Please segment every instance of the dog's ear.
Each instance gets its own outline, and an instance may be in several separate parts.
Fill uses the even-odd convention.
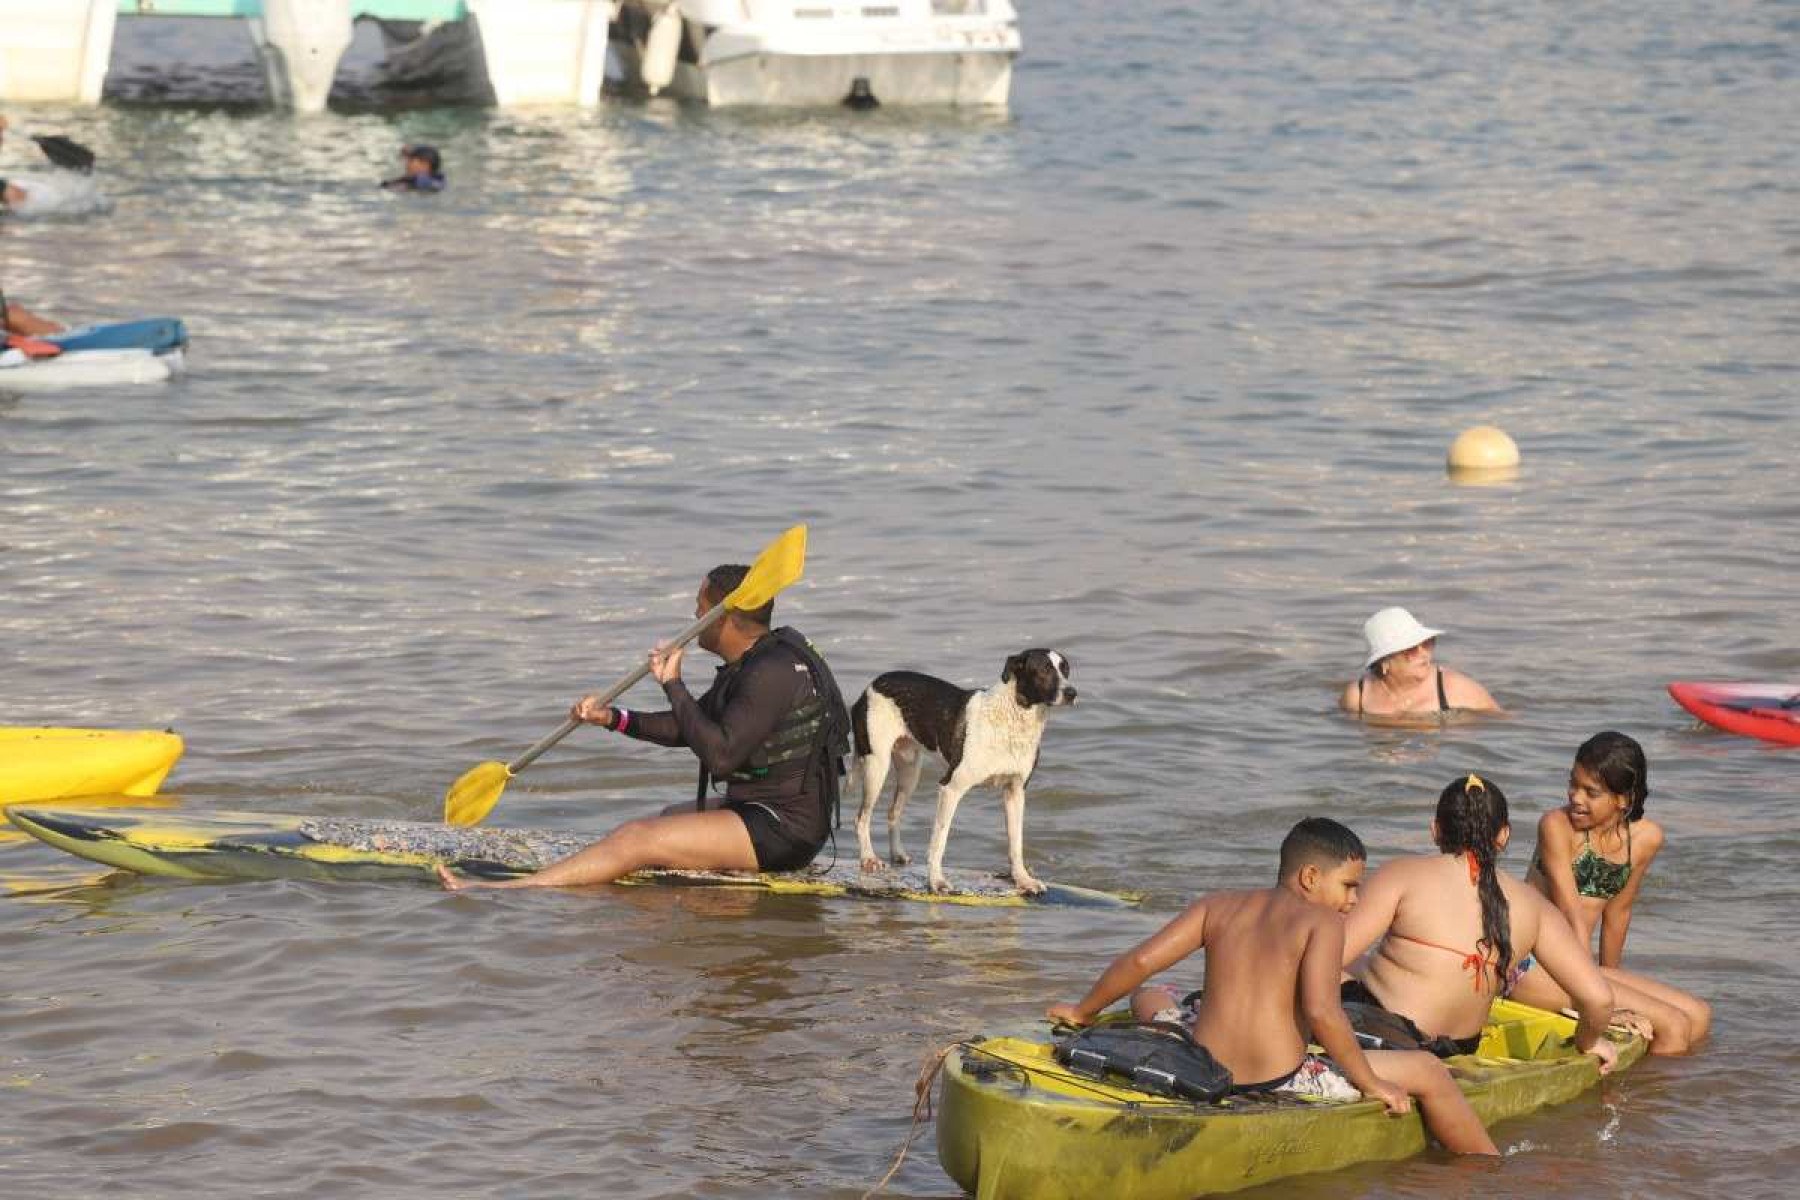
[[[1025,654],[1016,654],[1011,656],[1006,660],[1001,678],[1001,682],[1010,682],[1017,675],[1023,671],[1025,663]]]

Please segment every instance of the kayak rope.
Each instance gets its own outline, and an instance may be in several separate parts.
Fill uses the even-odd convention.
[[[948,1054],[963,1044],[954,1042],[927,1054],[914,1085],[915,1099],[909,1131],[894,1161],[884,1176],[868,1191],[860,1199],[868,1200],[883,1191],[901,1167],[924,1122],[932,1117],[932,1086],[941,1071]]]

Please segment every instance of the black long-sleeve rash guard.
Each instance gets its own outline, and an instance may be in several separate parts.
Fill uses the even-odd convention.
[[[662,685],[672,708],[664,712],[632,712],[626,736],[667,746],[684,746],[693,751],[704,769],[717,780],[743,768],[789,712],[813,696],[813,682],[804,660],[786,645],[767,636],[735,664],[721,665],[710,688],[696,699],[679,679]],[[729,781],[726,792],[727,803],[753,802],[769,808],[796,836],[822,842],[829,828],[815,773],[799,763],[763,778]]]

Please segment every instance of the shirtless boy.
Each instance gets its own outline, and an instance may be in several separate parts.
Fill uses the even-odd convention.
[[[1362,1051],[1338,999],[1346,914],[1355,904],[1367,854],[1354,832],[1330,819],[1310,818],[1297,824],[1282,843],[1277,887],[1205,895],[1152,936],[1115,959],[1080,1002],[1050,1007],[1049,1018],[1075,1025],[1090,1024],[1103,1009],[1195,951],[1206,950],[1204,999],[1185,1018],[1193,1035],[1239,1082],[1234,1093],[1286,1093],[1349,1101],[1359,1093],[1382,1102],[1392,1115],[1407,1113],[1416,1095],[1427,1127],[1447,1149],[1461,1153],[1496,1155],[1497,1149],[1442,1062],[1422,1051]],[[1141,1020],[1181,1014],[1170,990],[1153,986],[1133,995],[1133,1011]],[[1326,1050],[1326,1059],[1308,1053],[1309,1036]]]

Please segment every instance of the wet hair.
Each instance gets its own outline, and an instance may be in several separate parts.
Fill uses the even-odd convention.
[[[722,600],[743,583],[750,570],[749,566],[742,564],[722,564],[709,571],[706,577],[706,590],[716,603]],[[735,618],[741,618],[766,628],[772,623],[773,598],[757,609],[741,610],[732,610],[730,615]]]
[[[411,159],[416,158],[425,161],[431,173],[435,175],[442,173],[442,165],[440,153],[435,147],[427,144],[419,143],[403,145],[401,153],[404,158]]]
[[[1367,861],[1367,854],[1363,843],[1353,831],[1337,821],[1327,818],[1314,817],[1301,820],[1288,833],[1280,847],[1279,878],[1285,879],[1305,865],[1315,865],[1325,869],[1334,868],[1347,861]]]
[[[1501,830],[1510,824],[1505,796],[1497,786],[1472,773],[1456,779],[1441,792],[1436,812],[1438,848],[1447,855],[1471,854],[1476,865],[1475,880],[1482,911],[1483,934],[1476,947],[1491,956],[1497,982],[1507,978],[1513,961],[1509,905],[1498,881],[1497,860]]]
[[[1628,735],[1614,731],[1605,731],[1592,736],[1577,749],[1574,763],[1592,773],[1612,793],[1629,800],[1628,821],[1637,821],[1643,816],[1648,792],[1647,779],[1647,764],[1641,745]]]

